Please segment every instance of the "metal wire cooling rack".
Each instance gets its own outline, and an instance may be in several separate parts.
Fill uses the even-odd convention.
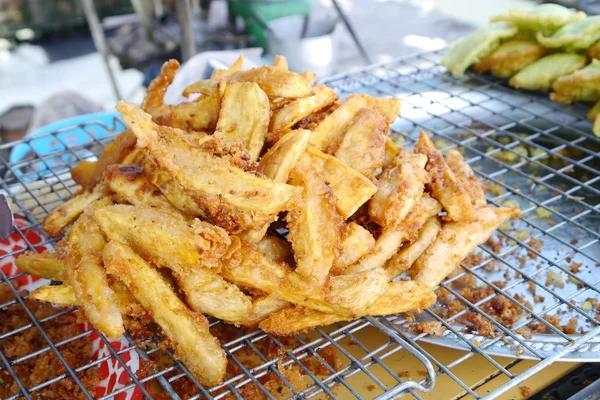
[[[534,93],[518,93],[505,86],[505,82],[488,77],[469,75],[458,79],[450,77],[438,63],[440,52],[421,54],[330,78],[325,81],[343,96],[355,92],[403,98],[402,115],[392,126],[395,141],[409,145],[416,139],[419,129],[430,131],[440,149],[459,148],[489,189],[489,202],[496,205],[519,205],[524,213],[520,220],[501,229],[494,243],[480,247],[479,254],[463,266],[464,270],[443,283],[437,292],[465,309],[435,306],[417,318],[441,323],[446,330],[440,338],[408,330],[406,316],[367,318],[314,331],[285,341],[258,331],[246,332],[230,327],[223,346],[234,368],[225,383],[215,388],[203,388],[169,352],[157,345],[162,338],[126,337],[128,344],[117,349],[104,339],[109,355],[79,366],[64,355],[69,345],[98,333],[92,328],[54,342],[43,326],[74,311],[58,309],[52,315],[36,318],[25,293],[19,293],[13,283],[25,274],[10,276],[0,270],[0,276],[12,298],[0,304],[1,311],[14,307],[22,309],[32,322],[0,333],[0,376],[19,387],[9,398],[36,398],[55,383],[67,379],[81,388],[82,398],[94,398],[94,393],[84,387],[82,375],[109,359],[123,366],[132,383],[98,398],[109,399],[136,386],[149,398],[160,391],[178,399],[183,387],[192,398],[292,397],[297,398],[395,398],[403,394],[417,398],[426,398],[438,379],[448,381],[458,388],[455,398],[495,398],[557,360],[599,359],[597,308],[600,256],[600,139],[591,135],[591,123],[585,120],[583,105],[562,106]],[[54,244],[55,240],[45,236],[43,243],[31,244],[27,231],[38,228],[45,214],[69,197],[75,189],[68,170],[84,159],[98,153],[110,138],[99,133],[114,134],[124,128],[116,118],[111,126],[93,122],[0,147],[1,189],[10,196],[15,214],[25,217],[28,223],[16,230],[27,246],[0,256],[0,263],[23,252]],[[19,366],[46,353],[54,354],[65,368],[28,388],[18,377]],[[14,357],[4,351],[3,342],[27,334],[31,329],[41,332],[43,344],[25,356]],[[423,369],[421,376],[411,378],[389,366],[400,355],[418,359]],[[137,377],[122,359],[132,349],[144,360],[157,360],[154,369]],[[483,357],[490,372],[484,380],[472,381],[461,367],[472,357]],[[454,360],[434,355],[426,341],[467,350]],[[294,386],[287,372],[291,365],[303,372],[307,382],[300,388]],[[29,155],[24,159],[9,161],[8,154],[18,146],[26,146]],[[502,376],[505,383],[489,393],[484,389],[487,381]],[[534,323],[547,329],[545,334],[529,334],[524,328]],[[279,377],[280,387],[265,387],[266,375]],[[328,347],[340,354],[337,364],[323,354]],[[44,154],[35,141],[50,141],[52,152]],[[464,293],[465,286],[483,288],[479,297]],[[77,132],[88,140],[74,146],[69,138]],[[502,362],[488,354],[510,355],[516,359]],[[357,375],[364,377],[360,384],[369,388],[366,392],[355,385]],[[526,358],[540,361],[532,366],[523,367]],[[222,326],[221,321],[210,321],[214,330]],[[492,334],[483,335],[480,327],[487,326]],[[473,320],[480,320],[479,331],[474,331]],[[512,313],[514,318],[500,318],[503,313]]]

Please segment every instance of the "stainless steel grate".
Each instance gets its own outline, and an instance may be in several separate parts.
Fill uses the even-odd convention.
[[[495,205],[518,203],[523,212],[521,219],[499,231],[494,244],[482,246],[460,273],[442,283],[438,294],[465,308],[433,307],[417,319],[440,322],[446,330],[441,337],[412,333],[405,316],[369,318],[321,329],[285,341],[257,331],[229,328],[223,345],[233,367],[228,381],[216,388],[203,388],[169,352],[158,345],[161,337],[127,337],[125,345],[114,347],[100,336],[108,351],[105,356],[79,365],[64,355],[70,345],[98,334],[92,327],[54,341],[45,331],[46,324],[69,315],[73,310],[56,309],[50,315],[36,316],[25,294],[18,292],[16,282],[25,274],[10,275],[1,270],[0,276],[10,298],[0,300],[0,310],[19,308],[32,322],[0,332],[0,378],[16,387],[10,398],[37,398],[47,387],[67,378],[80,387],[84,398],[111,398],[136,386],[149,398],[161,391],[176,399],[183,388],[195,398],[253,397],[261,393],[268,398],[288,397],[394,398],[403,393],[419,399],[434,387],[436,379],[450,380],[459,387],[458,397],[495,397],[558,360],[600,360],[600,330],[596,302],[600,294],[600,139],[591,135],[591,123],[585,119],[584,105],[562,106],[535,93],[517,93],[500,80],[471,75],[458,79],[450,77],[438,63],[441,54],[434,51],[329,78],[326,82],[342,95],[357,92],[380,96],[396,96],[403,99],[402,115],[392,126],[395,141],[412,144],[420,129],[430,131],[441,149],[459,148],[490,189],[488,200]],[[95,121],[28,140],[0,146],[1,154],[27,154],[21,159],[0,158],[1,188],[12,200],[14,213],[25,218],[17,233],[26,245],[0,256],[0,266],[25,251],[53,245],[56,241],[43,235],[41,243],[30,243],[29,231],[38,229],[44,215],[71,195],[75,188],[68,172],[75,165],[99,152],[112,135],[124,128],[116,117],[110,127]],[[82,379],[87,372],[110,360],[123,366],[130,382],[114,392],[97,395],[85,389]],[[17,377],[20,365],[52,352],[65,367],[65,373],[49,374],[47,378],[28,387]],[[15,356],[4,352],[4,342],[28,333],[31,329],[41,332],[42,344],[28,354]],[[482,356],[493,372],[484,380],[470,381],[460,366],[474,356]],[[421,361],[424,375],[411,378],[391,368],[389,361],[401,354]],[[158,360],[151,371],[134,374],[124,358],[132,349],[143,360]],[[433,355],[426,342],[467,350],[454,360]],[[289,365],[303,371],[307,384],[299,389],[290,382]],[[503,375],[505,383],[488,394],[483,389],[488,380]],[[265,387],[266,375],[279,377],[280,388]],[[526,327],[533,323],[545,328],[546,333],[527,333]],[[333,347],[340,356],[336,364],[323,352]],[[492,353],[516,358],[507,363],[492,357]],[[364,377],[360,385],[369,387],[367,393],[356,385],[355,375]],[[523,359],[539,360],[534,366],[522,368]],[[480,320],[479,331],[473,332],[472,320]],[[224,328],[222,322],[213,320],[212,329]],[[483,325],[489,328],[491,335],[481,334]],[[514,319],[498,317],[510,312]],[[474,296],[473,288],[482,289]]]

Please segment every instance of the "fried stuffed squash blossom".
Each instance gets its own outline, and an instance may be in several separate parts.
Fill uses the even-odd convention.
[[[513,77],[509,82],[513,86],[517,88],[546,91],[550,89],[555,80],[561,76],[570,74],[583,67],[586,63],[586,57],[582,55],[570,53],[559,53],[549,55],[527,66]]]
[[[573,22],[585,19],[587,15],[583,12],[574,10],[555,4],[542,4],[530,10],[514,9],[509,10],[507,13],[494,16],[489,20],[492,22],[504,21],[513,23],[521,31],[532,31],[539,32],[545,35],[551,35],[562,27]]]

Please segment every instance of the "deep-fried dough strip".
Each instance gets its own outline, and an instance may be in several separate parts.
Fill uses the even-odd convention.
[[[18,268],[36,276],[47,279],[58,281],[62,281],[62,276],[64,269],[64,261],[57,253],[46,251],[42,253],[27,252],[16,258],[15,262]]]
[[[261,227],[267,222],[273,221],[279,212],[286,209],[299,193],[299,189],[289,185],[258,177],[230,164],[227,160],[216,157],[198,148],[192,147],[181,138],[184,133],[178,130],[158,126],[144,113],[133,105],[121,102],[117,107],[138,138],[138,146],[145,149],[147,157],[152,158],[174,178],[205,212],[203,217],[233,233]]]
[[[400,153],[378,178],[377,186],[378,190],[369,203],[369,214],[374,221],[384,228],[401,222],[423,195],[424,187],[429,178],[425,170],[427,159],[425,155],[415,153],[409,149],[402,148]]]
[[[385,292],[371,305],[363,312],[355,316],[356,318],[367,315],[377,316],[382,315],[391,315],[408,311],[416,311],[428,307],[435,302],[436,297],[433,291],[425,286],[413,281],[400,281],[387,284]],[[321,326],[329,325],[336,322],[347,321],[351,318],[329,313],[325,313],[302,306],[294,306],[272,314],[258,326],[266,332],[279,336],[290,336],[302,331]]]
[[[152,316],[154,320],[164,331],[173,345],[176,357],[180,359],[197,379],[204,385],[213,386],[222,382],[225,375],[227,359],[217,340],[210,334],[207,320],[203,315],[190,311],[164,281],[159,272],[150,266],[130,248],[117,242],[110,241],[104,249],[104,262],[109,273],[117,277],[124,282],[133,295]]]
[[[49,213],[45,218],[41,225],[44,232],[53,237],[58,236],[62,231],[65,228],[79,216],[83,213],[84,209],[99,199],[103,196],[104,186],[100,184],[91,189],[87,189],[77,194]]]
[[[357,94],[347,97],[345,100],[338,108],[322,120],[312,131],[310,144],[315,146],[319,150],[329,154],[336,150],[345,130],[346,125],[354,116],[360,108],[373,108],[375,104],[373,97],[363,94]]]
[[[100,229],[91,216],[86,213],[79,218],[72,227],[65,257],[64,281],[73,288],[77,301],[81,306],[86,316],[94,326],[111,338],[118,338],[125,332],[122,317],[116,303],[115,292],[110,288],[106,274],[102,264],[102,252],[105,244],[105,240]]]
[[[436,216],[427,221],[420,231],[417,239],[413,242],[406,243],[394,256],[387,261],[384,267],[387,274],[388,281],[392,280],[410,268],[414,262],[418,259],[435,240],[441,228],[438,216]]]
[[[446,155],[446,162],[455,175],[457,179],[468,194],[474,207],[477,208],[484,207],[487,203],[485,195],[485,190],[483,185],[477,178],[474,172],[468,163],[464,159],[462,155],[459,151],[453,149],[448,151]]]
[[[391,225],[385,228],[377,240],[373,249],[363,257],[356,263],[346,269],[344,273],[355,273],[381,267],[395,254],[404,242],[414,240],[420,229],[430,218],[436,216],[441,210],[440,203],[425,194],[415,205],[404,221],[396,225]]]
[[[71,170],[71,176],[75,182],[85,188],[92,188],[101,180],[104,170],[110,165],[120,163],[133,151],[137,139],[133,133],[129,129],[122,132],[110,143],[106,146],[96,161],[83,161]]]
[[[332,272],[336,274],[342,274],[346,267],[353,264],[370,251],[375,246],[375,240],[370,232],[366,229],[354,222],[349,222],[346,228],[346,235],[341,244],[341,251],[339,257],[334,261],[334,265]]]
[[[376,170],[381,169],[383,164],[385,151],[385,141],[387,137],[387,127],[383,116],[377,111],[367,108],[360,108],[347,125],[344,135],[335,153],[335,157],[344,163],[373,181]]]
[[[344,219],[347,219],[354,214],[357,210],[375,194],[377,188],[368,178],[354,170],[332,156],[326,154],[309,145],[300,162],[306,165],[311,165],[320,170],[324,178],[329,184],[337,200],[336,207]]]
[[[323,285],[334,261],[338,256],[343,220],[336,209],[336,199],[331,190],[318,170],[309,165],[301,163],[291,173],[291,183],[304,188],[302,206],[287,213],[286,219],[289,231],[288,239],[292,244],[297,265],[296,271],[306,279],[319,287]]]
[[[271,120],[271,124],[268,138],[269,142],[276,142],[281,138],[282,134],[298,122],[309,115],[334,103],[337,98],[336,92],[332,89],[324,85],[319,85],[314,88],[314,95],[296,99],[282,107],[275,112]]]
[[[454,173],[449,167],[440,152],[436,150],[434,145],[424,132],[421,132],[419,140],[415,145],[416,149],[421,153],[426,155],[429,159],[426,167],[431,179],[430,187],[433,197],[439,200],[445,210],[447,211],[449,219],[456,221],[469,221],[474,219],[474,210],[467,192],[457,179]]]
[[[439,283],[459,265],[461,261],[479,245],[485,242],[501,224],[512,218],[519,217],[519,210],[512,208],[500,208],[487,207],[476,210],[475,214],[476,220],[472,222],[451,222],[444,224],[438,236],[434,242],[415,262],[409,271],[414,280],[434,289]]]

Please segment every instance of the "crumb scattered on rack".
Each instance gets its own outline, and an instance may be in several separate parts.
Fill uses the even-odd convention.
[[[532,392],[530,387],[526,386],[521,386],[521,392],[522,396],[527,397],[529,397],[530,396]]]

